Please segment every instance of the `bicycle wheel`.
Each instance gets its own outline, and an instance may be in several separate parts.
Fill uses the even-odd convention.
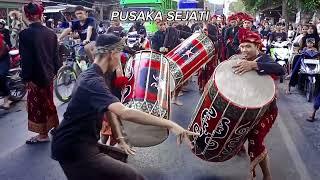
[[[70,101],[72,93],[73,88],[77,78],[77,76],[73,68],[69,66],[63,66],[58,72],[57,78],[55,79],[54,84],[54,88],[56,96],[59,100],[65,103]]]

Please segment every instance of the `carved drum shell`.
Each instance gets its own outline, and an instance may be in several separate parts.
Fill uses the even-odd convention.
[[[217,67],[214,74],[208,83],[193,115],[192,120],[189,126],[190,131],[198,132],[201,136],[197,137],[192,137],[191,140],[194,146],[193,153],[200,158],[207,161],[216,162],[226,161],[236,155],[247,138],[247,135],[258,122],[275,98],[275,86],[271,77],[267,75],[260,76],[254,71],[248,72],[241,76],[235,75],[232,71],[232,66],[236,64],[239,60],[230,60],[222,63]],[[256,97],[259,93],[264,94],[260,97]]]
[[[211,59],[213,58],[214,54],[214,45],[212,41],[205,34],[201,33],[195,33],[185,40],[175,48],[166,54],[166,56],[169,60],[170,66],[170,70],[173,80],[171,86],[171,90],[172,90],[180,86],[194,74]]]
[[[167,59],[162,54],[151,51],[141,51],[136,53],[134,57],[130,58],[127,63],[125,69],[125,76],[128,77],[129,81],[128,85],[122,90],[122,103],[127,107],[142,111],[167,120],[169,119],[170,107],[170,101],[169,64]],[[126,121],[122,121],[126,133],[130,144],[137,147],[147,147],[159,144],[168,138],[168,130],[164,128],[142,125]]]

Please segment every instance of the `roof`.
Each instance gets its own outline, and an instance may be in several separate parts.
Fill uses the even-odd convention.
[[[77,5],[65,4],[59,4],[61,5],[53,6],[49,6],[45,7],[45,9],[44,13],[54,13],[63,11],[64,12],[73,12],[75,11],[75,7],[77,7]],[[94,9],[86,7],[83,7],[88,11],[93,11]]]

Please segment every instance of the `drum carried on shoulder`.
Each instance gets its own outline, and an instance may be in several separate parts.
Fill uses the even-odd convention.
[[[134,57],[130,58],[125,67],[125,76],[130,80],[122,92],[122,102],[126,107],[133,108],[158,117],[168,120],[170,113],[170,86],[169,79],[170,76],[168,59],[163,55],[159,53],[151,51],[141,51],[136,53]],[[147,147],[159,144],[168,138],[168,129],[152,126],[142,125],[126,121],[122,121],[124,129],[128,135],[128,139],[131,145],[138,147]]]
[[[240,61],[239,56],[235,56],[230,59],[219,64],[207,85],[193,115],[192,121],[189,126],[189,130],[200,134],[200,136],[191,138],[194,147],[193,152],[196,156],[204,160],[214,162],[220,162],[228,160],[237,154],[246,140],[246,136],[259,121],[275,98],[275,84],[271,77],[267,75],[260,76],[254,71],[247,72],[241,76],[233,73],[232,67]]]

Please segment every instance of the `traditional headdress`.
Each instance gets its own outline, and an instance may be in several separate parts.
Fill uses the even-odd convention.
[[[259,46],[260,48],[264,46],[263,45],[260,35],[259,35],[256,33],[251,31],[247,31],[246,34],[239,39],[240,43],[246,43],[246,42],[255,44]]]
[[[28,19],[32,19],[34,15],[35,16],[37,15],[41,16],[42,15],[44,11],[44,7],[40,4],[31,2],[27,4],[23,7],[24,9],[25,14]]]
[[[230,22],[234,20],[237,20],[237,17],[234,15],[230,15],[228,18],[228,22]]]

